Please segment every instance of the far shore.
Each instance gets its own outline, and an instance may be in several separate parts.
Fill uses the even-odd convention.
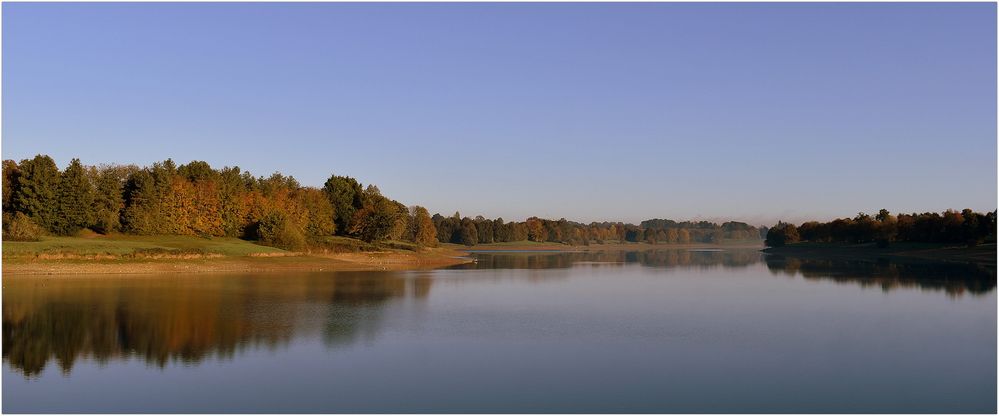
[[[761,251],[768,254],[808,258],[875,260],[881,258],[889,258],[913,260],[918,259],[924,260],[958,262],[979,264],[989,266],[996,266],[997,252],[996,243],[984,244],[973,247],[923,243],[895,243],[883,248],[877,247],[874,243],[862,244],[810,243],[797,243],[779,247],[770,247]]]

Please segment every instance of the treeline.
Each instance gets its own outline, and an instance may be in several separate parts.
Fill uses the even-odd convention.
[[[735,240],[760,239],[760,230],[742,222],[727,222],[721,225],[704,221],[695,223],[656,219],[643,221],[639,226],[617,222],[594,222],[586,224],[561,219],[553,220],[532,217],[523,222],[505,222],[501,217],[493,220],[479,216],[475,218],[462,217],[457,212],[448,218],[436,213],[432,219],[440,242],[473,245],[479,243],[512,242],[520,241],[553,242],[577,245],[602,244],[608,241],[627,242],[643,242],[652,244],[669,243],[719,243],[725,240]]]
[[[902,214],[894,215],[882,208],[875,217],[860,212],[855,218],[842,218],[827,222],[810,221],[797,226],[793,224],[781,222],[769,229],[766,235],[765,244],[774,247],[800,242],[876,243],[883,248],[896,241],[905,242],[942,243],[960,244],[972,246],[996,239],[996,220],[997,212],[978,213],[966,208],[960,212],[949,210],[942,213]]]
[[[5,239],[30,239],[39,232],[70,236],[85,228],[102,233],[120,232],[145,235],[155,234],[241,237],[284,248],[299,249],[311,245],[322,245],[327,236],[347,236],[369,241],[392,239],[427,245],[437,240],[428,211],[420,206],[410,208],[381,194],[376,186],[364,186],[352,177],[332,175],[321,189],[301,185],[292,177],[276,173],[268,177],[256,177],[238,167],[212,168],[205,162],[197,161],[178,166],[170,159],[142,168],[132,165],[83,166],[76,158],[61,172],[51,157],[41,155],[19,162],[3,161],[3,218]]]
[[[298,249],[335,244],[329,237],[340,236],[360,239],[368,242],[390,240],[410,242],[422,247],[444,243],[473,244],[522,241],[551,242],[585,245],[610,241],[661,243],[716,243],[726,239],[760,239],[760,230],[745,223],[678,222],[659,219],[644,221],[639,225],[611,222],[584,224],[563,219],[551,220],[532,217],[522,222],[506,222],[501,218],[430,215],[424,207],[410,207],[383,195],[375,185],[364,186],[353,177],[332,175],[321,188],[302,186],[293,177],[275,173],[268,177],[256,177],[238,167],[212,168],[207,162],[195,161],[178,166],[170,159],[145,167],[130,165],[85,166],[76,158],[62,171],[49,156],[39,155],[31,159],[3,161],[3,239],[8,240],[36,240],[40,234],[73,235],[85,228],[101,233],[125,233],[145,235],[183,235],[240,237],[283,248]]]

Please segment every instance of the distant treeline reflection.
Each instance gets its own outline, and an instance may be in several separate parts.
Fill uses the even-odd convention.
[[[801,276],[806,279],[831,280],[837,282],[856,284],[866,287],[879,287],[886,291],[898,288],[916,287],[921,289],[942,290],[951,295],[961,295],[967,292],[975,295],[989,293],[996,288],[996,267],[974,264],[921,261],[891,261],[884,259],[873,261],[817,259],[811,258],[806,259],[779,255],[766,255],[764,259],[769,270],[776,275]]]
[[[3,359],[13,368],[29,377],[40,374],[53,359],[63,372],[69,373],[78,359],[87,358],[101,363],[133,357],[163,368],[170,362],[198,363],[209,357],[228,358],[248,348],[277,348],[297,337],[314,334],[330,346],[347,344],[379,334],[387,305],[402,298],[424,299],[429,296],[435,272],[342,272],[317,274],[142,277],[138,276],[60,279],[38,277],[4,279],[3,298]],[[614,268],[639,266],[653,268],[734,269],[766,266],[776,276],[783,275],[840,282],[881,289],[912,288],[943,291],[952,296],[987,294],[996,288],[996,271],[994,266],[918,261],[864,261],[807,259],[762,254],[754,250],[695,251],[675,250],[526,253],[474,253],[478,262],[460,267],[484,269],[544,269],[577,267]],[[539,274],[527,273],[520,276],[534,280]],[[556,273],[556,278],[564,278],[572,273]],[[469,279],[480,279],[476,274],[467,274]]]
[[[129,276],[128,281],[107,278],[49,282],[40,279],[6,280],[3,295],[3,359],[27,376],[40,374],[51,359],[67,374],[79,357],[87,357],[102,363],[115,359],[138,357],[161,368],[171,361],[196,363],[210,356],[231,357],[239,350],[252,346],[276,347],[303,333],[318,332],[328,344],[339,344],[376,333],[380,310],[388,300],[407,296],[423,299],[429,292],[432,279],[388,277],[369,272],[295,276],[260,277],[244,276],[155,279]]]
[[[602,266],[610,266],[635,263],[650,267],[723,267],[728,268],[745,267],[760,262],[761,253],[755,250],[706,250],[665,249],[661,250],[631,251],[589,251],[567,252],[477,252],[473,253],[478,262],[456,266],[454,268],[473,269],[539,269],[566,268],[583,265]]]

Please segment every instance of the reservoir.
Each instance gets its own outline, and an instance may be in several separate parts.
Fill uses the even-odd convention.
[[[811,260],[770,256],[748,249],[583,252],[476,252],[476,263],[430,271],[156,275],[46,276],[3,277],[3,412],[112,413],[118,412],[271,413],[387,413],[404,412],[464,413],[573,412],[674,413],[787,412],[996,413],[996,273],[994,267],[928,262]]]

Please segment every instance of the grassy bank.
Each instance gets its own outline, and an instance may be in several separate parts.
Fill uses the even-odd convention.
[[[117,257],[132,256],[146,252],[178,253],[192,253],[215,254],[226,256],[244,256],[254,254],[284,253],[285,250],[259,245],[252,242],[234,238],[204,238],[189,236],[138,236],[124,235],[106,236],[94,234],[78,237],[42,237],[41,241],[33,242],[23,242],[7,241],[3,242],[3,258],[14,260],[63,255],[67,257],[74,256],[113,256]]]
[[[996,265],[996,244],[986,244],[972,247],[927,243],[895,243],[883,248],[878,248],[875,243],[861,244],[809,243],[798,243],[780,247],[774,247],[763,249],[765,253],[807,258],[854,259],[903,258],[916,258],[921,259],[973,263],[989,265]]]
[[[408,242],[387,241],[375,244],[344,237],[326,237],[313,243],[310,249],[300,253],[261,245],[241,239],[220,237],[107,235],[86,233],[73,237],[44,237],[38,242],[3,242],[3,272],[11,274],[94,274],[117,273],[162,273],[343,270],[398,270],[442,267],[469,261],[464,256],[471,250],[519,251],[524,250],[585,251],[652,250],[710,248],[762,248],[760,241],[730,241],[720,245],[699,243],[687,244],[658,244],[619,242],[594,243],[587,246],[523,241],[469,246],[445,244],[435,248],[420,248]]]
[[[38,242],[3,242],[3,272],[13,274],[74,274],[249,271],[330,270],[397,270],[439,267],[464,262],[461,252],[448,248],[433,248],[421,249],[405,242],[387,242],[376,244],[340,237],[331,237],[321,242],[316,248],[303,252],[293,252],[234,238],[203,238],[191,236],[148,236],[84,234],[76,237],[44,237]]]

